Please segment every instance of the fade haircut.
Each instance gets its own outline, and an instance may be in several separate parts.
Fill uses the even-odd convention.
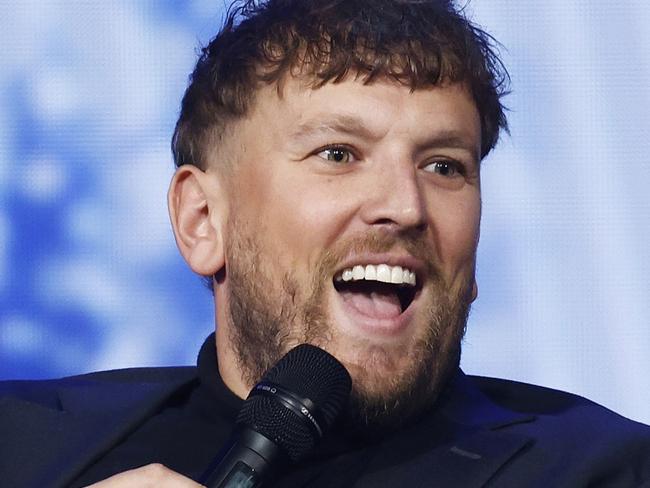
[[[413,90],[446,84],[463,83],[472,95],[480,116],[482,141],[481,159],[495,146],[501,129],[508,130],[501,98],[507,93],[509,77],[496,52],[494,39],[466,18],[462,9],[457,8],[452,0],[248,0],[234,2],[229,9],[222,29],[202,51],[182,101],[181,110],[172,141],[172,149],[176,166],[192,164],[206,170],[212,150],[219,148],[229,125],[246,116],[255,99],[258,87],[276,82],[280,91],[283,76],[300,76],[315,89],[329,82],[337,83],[351,76],[367,85],[380,78],[396,80]]]

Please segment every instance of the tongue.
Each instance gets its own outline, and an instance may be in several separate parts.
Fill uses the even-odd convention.
[[[402,308],[397,293],[388,291],[380,291],[364,292],[345,290],[340,292],[340,294],[345,302],[354,308],[360,313],[374,318],[383,319],[395,318],[401,314]]]

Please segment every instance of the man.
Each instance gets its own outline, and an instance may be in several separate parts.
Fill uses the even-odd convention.
[[[233,8],[221,33],[204,49],[186,93],[173,141],[177,170],[169,190],[169,209],[178,247],[192,270],[207,278],[215,296],[216,335],[208,338],[199,354],[198,368],[149,369],[99,373],[53,382],[5,384],[2,433],[13,442],[0,455],[3,477],[12,486],[193,486],[227,439],[239,406],[257,380],[290,348],[305,341],[326,349],[344,364],[353,378],[352,401],[333,432],[308,460],[281,473],[272,486],[639,486],[650,481],[650,429],[622,418],[586,400],[568,394],[505,381],[465,377],[459,370],[460,347],[470,303],[476,298],[475,263],[481,208],[480,161],[494,146],[506,122],[500,100],[508,80],[486,34],[468,22],[449,1],[435,0],[273,0],[243,3]]]

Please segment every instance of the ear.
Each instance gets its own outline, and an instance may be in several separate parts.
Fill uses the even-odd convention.
[[[476,280],[477,279],[474,279],[473,284],[471,298],[471,302],[473,302],[477,299],[478,295],[478,286]]]
[[[192,165],[182,165],[176,172],[171,182],[168,194],[168,205],[170,217],[177,245],[182,255],[192,270],[198,274],[206,276],[213,276],[224,267],[225,261],[222,226],[225,221],[224,213],[226,197],[221,190],[220,175],[215,172],[207,173]]]

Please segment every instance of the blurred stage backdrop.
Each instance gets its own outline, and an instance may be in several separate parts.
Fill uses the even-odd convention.
[[[0,335],[0,378],[47,378],[109,368],[148,365],[191,364],[204,337],[213,329],[211,297],[177,255],[166,213],[165,191],[173,170],[169,141],[186,81],[199,47],[215,33],[222,19],[223,1],[54,1],[1,0],[0,5]],[[467,8],[473,18],[506,46],[502,53],[511,74],[513,92],[507,99],[512,133],[483,164],[484,215],[478,266],[479,296],[471,315],[462,364],[468,373],[507,377],[579,393],[633,418],[650,424],[650,26],[650,6],[643,0],[612,2],[605,0],[473,0]]]

